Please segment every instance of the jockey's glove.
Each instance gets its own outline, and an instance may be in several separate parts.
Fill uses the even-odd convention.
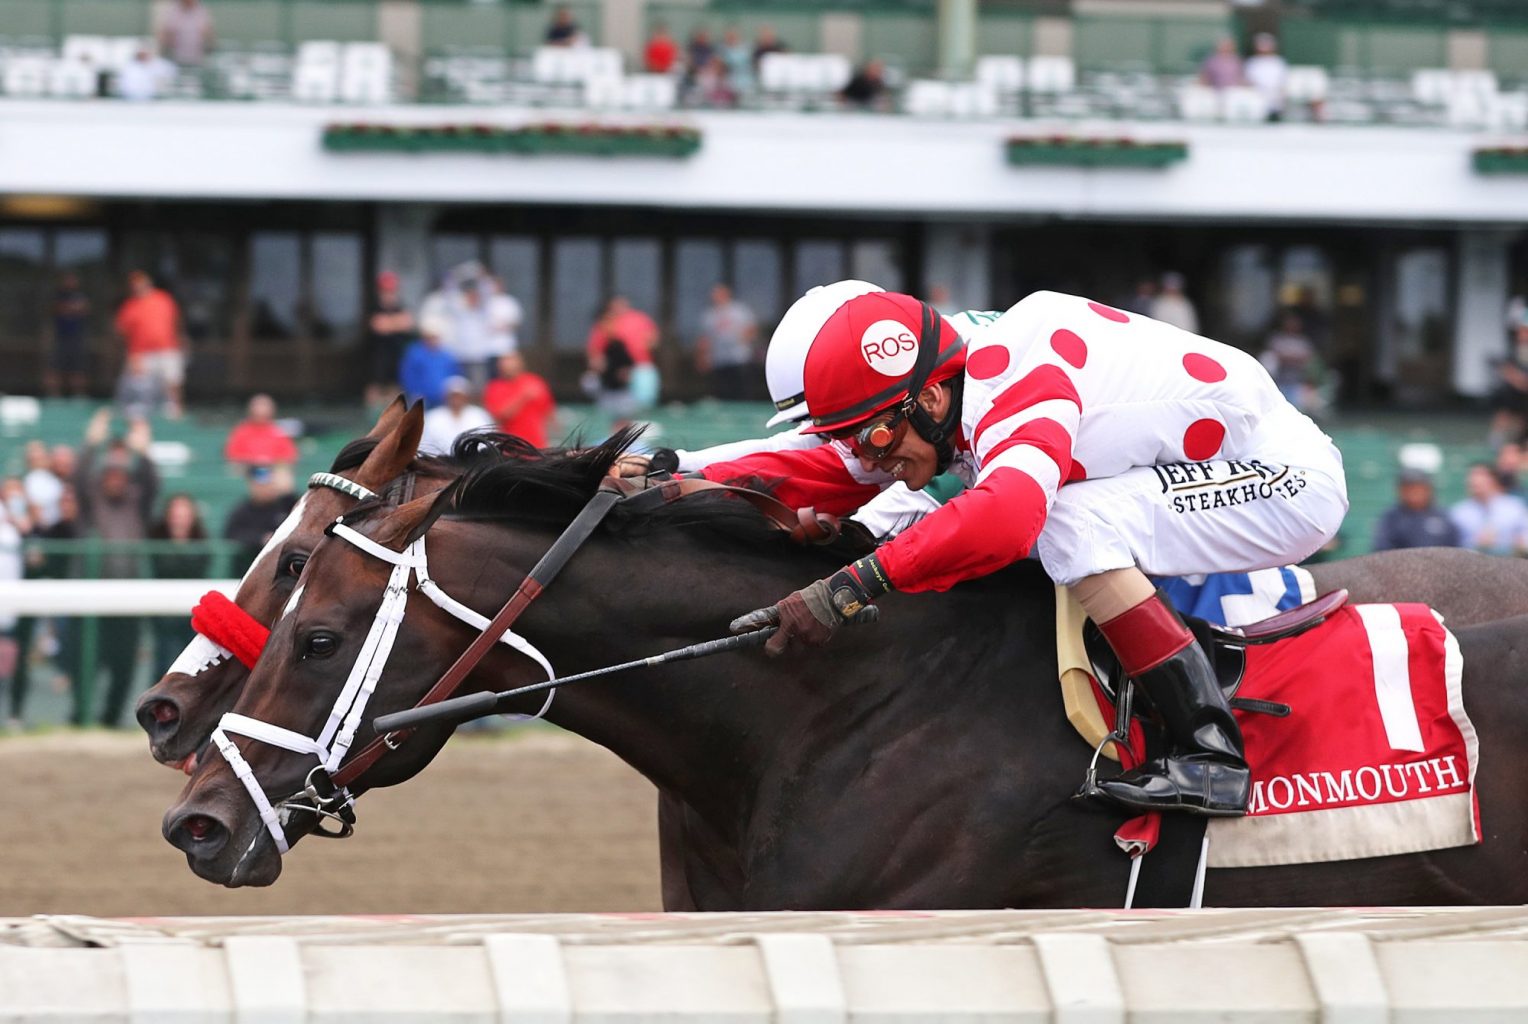
[[[765,644],[767,655],[777,656],[786,652],[794,643],[813,647],[825,645],[839,628],[893,588],[877,557],[871,553],[833,574],[789,595],[775,605],[753,611],[734,620],[730,626],[732,633],[742,633],[776,625],[779,629]]]

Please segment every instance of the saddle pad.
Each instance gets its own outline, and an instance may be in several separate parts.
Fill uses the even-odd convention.
[[[1462,659],[1456,639],[1443,626],[1441,617],[1422,604],[1348,606],[1308,633],[1247,651],[1247,672],[1238,695],[1288,704],[1292,710],[1287,718],[1239,713],[1254,784],[1248,816],[1210,822],[1210,868],[1269,866],[1400,854],[1474,844],[1481,839],[1474,782],[1478,759],[1478,740],[1461,702]]]

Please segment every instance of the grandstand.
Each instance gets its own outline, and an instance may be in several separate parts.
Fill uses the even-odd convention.
[[[114,100],[114,75],[150,38],[167,5],[146,0],[0,0],[0,97],[8,159],[0,169],[0,389],[34,391],[40,379],[49,281],[63,267],[80,271],[98,310],[96,385],[105,390],[115,369],[105,319],[129,267],[150,268],[182,299],[193,344],[192,398],[216,399],[266,388],[289,400],[358,394],[357,346],[375,270],[396,269],[412,302],[451,264],[476,257],[497,268],[527,311],[524,340],[532,364],[571,397],[584,336],[602,293],[619,288],[653,313],[673,342],[658,354],[671,398],[700,394],[687,354],[710,281],[730,278],[767,325],[802,286],[848,273],[917,291],[942,283],[962,306],[998,305],[1045,286],[1119,299],[1138,278],[1174,268],[1187,274],[1208,334],[1255,349],[1280,304],[1309,291],[1331,319],[1344,403],[1443,404],[1487,390],[1507,297],[1528,291],[1522,193],[1510,154],[1528,127],[1528,20],[1519,4],[1488,0],[1324,0],[1248,3],[1208,0],[632,0],[559,4],[518,0],[209,0],[218,40],[204,66],[180,68],[155,103]],[[640,64],[646,34],[662,22],[682,42],[692,30],[774,31],[787,49],[761,57],[734,110],[694,109],[682,72],[650,74]],[[595,126],[688,130],[695,146],[623,156],[619,174],[602,158],[505,148],[470,153],[450,140],[542,124],[565,127],[570,138]],[[1250,88],[1208,89],[1195,72],[1218,38],[1274,31],[1292,67],[1284,124],[1265,124],[1266,100]],[[835,93],[867,59],[885,61],[891,97],[884,112],[844,111]],[[1072,139],[1095,151],[1088,166],[1004,162],[1005,145]],[[347,125],[379,139],[435,127],[447,148],[376,151],[331,143]],[[555,8],[568,8],[587,46],[541,45]],[[1129,159],[1134,143],[1160,143],[1183,156],[1157,166]]]

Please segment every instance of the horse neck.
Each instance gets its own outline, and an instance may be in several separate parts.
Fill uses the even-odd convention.
[[[609,749],[665,791],[670,792],[721,827],[747,809],[750,794],[770,764],[770,753],[803,712],[798,700],[804,689],[840,673],[845,655],[830,648],[825,652],[789,657],[783,665],[753,650],[620,674],[560,689],[547,719]],[[546,653],[560,676],[644,657],[725,635],[734,616],[771,603],[831,569],[831,564],[780,550],[770,557],[740,546],[736,555],[686,537],[682,531],[664,531],[633,542],[597,537],[584,546],[514,628]],[[517,538],[507,561],[521,572],[550,544],[550,533]]]

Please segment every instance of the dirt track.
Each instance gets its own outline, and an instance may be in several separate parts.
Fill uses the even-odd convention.
[[[290,854],[281,878],[270,888],[227,890],[198,879],[160,835],[160,818],[180,790],[184,777],[152,761],[140,734],[83,733],[0,740],[0,916],[63,913],[121,916],[260,914],[635,911],[659,909],[654,790],[604,749],[564,733],[538,732],[509,739],[456,738],[423,774],[404,786],[368,794],[361,804],[358,834],[342,842],[305,841]]]

